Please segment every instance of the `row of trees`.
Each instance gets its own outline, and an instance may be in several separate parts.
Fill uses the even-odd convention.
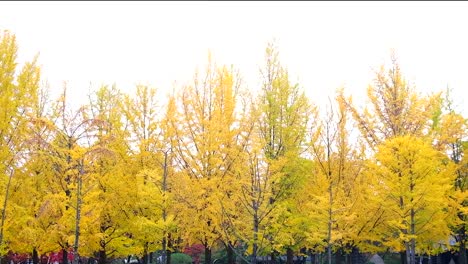
[[[285,253],[290,264],[294,255],[327,252],[330,264],[332,251],[340,262],[342,257],[357,250],[364,252],[394,251],[402,253],[402,260],[414,264],[416,254],[432,254],[449,249],[460,250],[460,263],[466,264],[467,168],[466,153],[467,119],[455,111],[443,93],[422,95],[405,81],[396,60],[377,71],[375,81],[368,89],[369,105],[358,108],[342,88],[326,109],[319,110],[289,78],[287,70],[280,64],[277,49],[268,44],[261,73],[262,87],[256,94],[246,89],[238,72],[233,68],[218,66],[209,59],[206,69],[196,74],[191,84],[182,87],[167,96],[148,86],[137,86],[134,94],[125,94],[115,87],[103,86],[90,94],[88,102],[71,109],[65,87],[59,98],[51,99],[40,81],[40,71],[35,59],[19,69],[16,61],[17,45],[14,34],[4,32],[0,40],[0,177],[1,202],[0,242],[2,256],[8,251],[42,253],[73,248],[75,253],[84,256],[98,255],[100,264],[108,263],[108,259],[137,253],[143,256],[145,264],[151,251],[163,250],[163,261],[170,263],[170,254],[192,244],[203,244],[205,251],[205,263],[211,263],[211,250],[225,246],[230,264],[239,259],[255,264],[259,255],[270,255],[273,259]]]

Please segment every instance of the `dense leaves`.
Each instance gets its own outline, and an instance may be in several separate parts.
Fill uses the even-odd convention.
[[[447,249],[459,250],[460,262],[466,264],[467,195],[467,119],[455,111],[443,93],[422,95],[405,80],[395,57],[389,68],[382,66],[368,92],[369,105],[355,106],[343,87],[325,109],[318,109],[305,94],[301,86],[291,80],[287,70],[280,62],[278,49],[272,43],[266,47],[264,66],[260,70],[261,87],[249,91],[235,67],[217,66],[210,57],[206,68],[196,73],[191,83],[177,88],[168,96],[149,86],[137,85],[134,94],[125,94],[114,86],[101,86],[91,92],[88,101],[73,109],[65,86],[58,98],[48,98],[47,87],[40,86],[40,72],[35,59],[20,69],[16,60],[18,48],[13,34],[5,31],[0,37],[0,198],[1,204],[0,253],[6,257],[7,251],[37,255],[60,251],[62,256],[97,257],[100,264],[109,263],[111,259],[137,254],[145,264],[150,263],[153,252],[159,252],[161,261],[169,263],[190,261],[212,263],[215,251],[226,250],[227,262],[231,264],[239,260],[257,264],[258,256],[268,256],[271,260],[286,254],[288,263],[293,263],[293,256],[326,252],[328,263],[352,252],[398,251],[405,253],[407,264],[414,264],[418,254],[434,254]]]

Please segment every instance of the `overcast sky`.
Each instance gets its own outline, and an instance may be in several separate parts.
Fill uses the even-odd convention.
[[[0,30],[8,29],[16,34],[19,45],[19,62],[31,59],[35,53],[40,52],[39,60],[43,70],[43,77],[49,81],[53,89],[60,89],[63,81],[67,81],[76,101],[85,100],[90,81],[95,86],[116,83],[120,89],[131,92],[137,83],[149,84],[165,92],[171,90],[175,80],[180,85],[190,80],[197,66],[206,64],[208,49],[212,52],[214,60],[219,64],[232,64],[241,71],[249,88],[258,87],[258,70],[262,62],[267,42],[276,39],[283,65],[288,68],[293,80],[299,82],[313,101],[318,102],[330,95],[339,87],[344,86],[347,93],[363,99],[366,88],[374,76],[372,70],[389,59],[390,49],[396,49],[404,75],[423,93],[442,90],[448,86],[453,88],[458,107],[467,117],[468,107],[464,106],[468,92],[468,2],[289,2],[149,2],[97,2],[93,1],[75,2],[1,2],[0,3]]]

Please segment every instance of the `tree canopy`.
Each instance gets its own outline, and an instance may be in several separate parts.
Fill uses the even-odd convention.
[[[213,252],[226,249],[229,264],[239,259],[255,264],[261,255],[273,259],[286,254],[286,263],[293,263],[294,256],[327,252],[327,262],[341,262],[341,256],[357,251],[371,253],[388,251],[403,252],[407,264],[416,264],[416,255],[436,254],[442,250],[459,250],[459,263],[466,264],[468,199],[467,188],[467,119],[452,107],[448,91],[424,95],[407,82],[397,60],[392,55],[392,64],[382,66],[367,90],[369,105],[356,106],[344,87],[338,90],[325,109],[318,108],[300,84],[291,80],[288,69],[281,63],[279,49],[272,43],[266,46],[265,59],[259,75],[260,86],[255,94],[243,81],[239,68],[217,65],[210,55],[205,69],[197,71],[191,83],[174,89],[169,96],[150,86],[137,85],[133,93],[123,93],[118,87],[104,85],[90,92],[88,101],[72,109],[66,86],[57,98],[50,98],[47,87],[42,85],[37,56],[20,68],[17,63],[18,47],[14,34],[4,31],[0,37],[0,254],[4,256],[9,252],[31,253],[38,264],[38,255],[61,251],[64,262],[68,262],[67,253],[73,253],[75,257],[97,257],[100,264],[135,254],[141,256],[144,264],[151,263],[152,252],[160,251],[165,263],[171,263],[171,254],[203,249],[203,261],[210,264],[214,262]]]

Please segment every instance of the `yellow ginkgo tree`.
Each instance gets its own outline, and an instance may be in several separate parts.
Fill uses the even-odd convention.
[[[309,197],[313,204],[310,208],[310,218],[314,219],[315,227],[312,232],[320,236],[313,238],[319,246],[321,240],[326,241],[327,257],[328,264],[332,262],[332,249],[336,254],[336,261],[340,263],[343,252],[349,253],[359,245],[360,239],[356,234],[360,228],[362,216],[362,210],[366,211],[371,204],[365,202],[363,195],[366,186],[362,184],[363,150],[359,140],[355,140],[356,144],[352,144],[350,133],[349,112],[341,97],[343,91],[339,89],[337,99],[330,104],[323,119],[316,124],[311,142],[311,154],[315,165],[311,179],[313,186]]]
[[[433,118],[440,109],[441,97],[440,93],[425,95],[418,92],[415,88],[404,76],[394,52],[391,56],[391,65],[388,67],[382,66],[376,71],[374,82],[367,87],[367,104],[362,107],[355,106],[352,100],[352,96],[346,98],[342,94],[340,100],[345,103],[353,118],[354,122],[359,129],[361,138],[366,142],[365,151],[368,159],[377,151],[377,146],[389,139],[396,137],[409,135],[420,138],[424,138],[431,137],[431,127],[433,124]],[[370,242],[380,237],[385,228],[379,225],[386,216],[382,209],[380,202],[374,195],[371,189],[368,188],[363,191],[368,195],[367,200],[376,204],[369,204],[369,209],[373,209],[377,211],[364,215],[366,219],[362,219],[361,236],[366,236]],[[361,245],[370,250],[375,251],[371,245],[377,243],[367,243],[367,245]],[[406,254],[403,247],[401,253],[401,260],[403,261]],[[369,183],[376,175],[367,175]]]
[[[258,98],[258,106],[254,108],[257,116],[255,132],[259,134],[252,138],[259,141],[253,145],[250,160],[251,171],[248,197],[251,201],[250,211],[252,212],[253,232],[251,246],[251,263],[256,263],[257,254],[262,251],[274,258],[279,253],[287,253],[287,262],[292,263],[293,254],[299,250],[303,233],[298,226],[303,224],[303,217],[295,204],[294,197],[308,173],[305,169],[306,165],[303,155],[307,147],[306,138],[310,123],[315,117],[315,109],[298,85],[291,82],[287,69],[281,65],[277,48],[272,43],[267,46],[265,54],[265,66],[261,70],[263,79],[261,91]]]
[[[132,168],[137,184],[137,194],[135,204],[137,212],[131,228],[136,241],[142,249],[143,263],[149,263],[153,251],[162,250],[162,260],[165,264],[170,258],[167,237],[174,226],[173,215],[170,211],[170,200],[169,183],[171,168],[172,154],[168,128],[163,122],[166,118],[161,115],[163,109],[159,104],[156,88],[140,85],[136,89],[136,93],[132,96],[126,95],[123,107],[126,121],[129,125],[130,131],[128,140],[133,163]]]
[[[50,107],[47,87],[42,87],[38,92],[37,100],[28,118],[27,135],[24,139],[28,153],[27,158],[28,162],[22,167],[21,173],[17,175],[14,180],[14,187],[10,197],[13,204],[14,209],[11,216],[15,219],[14,224],[10,225],[7,231],[9,239],[9,249],[15,252],[31,252],[32,259],[34,264],[38,263],[40,255],[47,253],[53,250],[54,246],[48,242],[48,232],[52,222],[47,220],[51,218],[50,206],[52,200],[49,195],[48,188],[53,170],[50,161],[48,153],[49,147],[55,131],[55,127],[50,120]]]
[[[15,35],[7,31],[0,32],[0,140],[0,204],[1,208],[0,225],[0,255],[3,256],[7,251],[5,242],[12,238],[5,237],[6,226],[13,224],[9,210],[9,203],[13,179],[17,173],[21,173],[22,166],[28,159],[26,152],[26,145],[27,127],[32,110],[37,100],[37,90],[39,89],[40,73],[40,68],[36,65],[37,57],[30,62],[28,62],[20,69],[18,66],[17,57],[18,46]]]
[[[468,164],[466,156],[468,149],[468,120],[460,114],[456,112],[452,105],[452,100],[448,89],[445,103],[445,107],[440,110],[441,114],[434,123],[433,130],[435,137],[435,147],[441,151],[449,157],[456,167],[455,172],[455,178],[453,184],[453,190],[450,194],[454,201],[453,207],[457,210],[457,216],[453,227],[455,241],[456,239],[459,255],[459,263],[463,264],[467,264],[467,257],[466,248],[468,237],[466,233],[468,228]]]
[[[413,136],[400,136],[389,139],[380,145],[375,156],[375,162],[368,169],[368,173],[378,176],[373,191],[379,196],[384,207],[389,216],[386,220],[385,225],[386,231],[383,235],[383,243],[393,249],[400,251],[404,249],[406,253],[406,260],[408,264],[414,264],[416,254],[429,253],[441,243],[447,246],[450,235],[450,228],[451,211],[449,207],[450,201],[449,193],[452,189],[453,173],[454,168],[441,153],[435,150],[427,141]]]
[[[176,139],[174,147],[178,164],[182,173],[177,186],[178,202],[181,206],[178,221],[184,228],[186,243],[200,242],[205,248],[205,263],[211,263],[211,253],[214,246],[224,238],[226,245],[230,243],[228,238],[222,235],[222,229],[223,215],[220,201],[229,190],[231,178],[235,176],[236,160],[243,151],[238,146],[242,131],[239,125],[237,114],[236,95],[238,91],[239,80],[234,70],[226,67],[218,67],[209,59],[208,66],[203,75],[195,76],[193,84],[183,87],[176,99],[176,114],[171,123]]]

